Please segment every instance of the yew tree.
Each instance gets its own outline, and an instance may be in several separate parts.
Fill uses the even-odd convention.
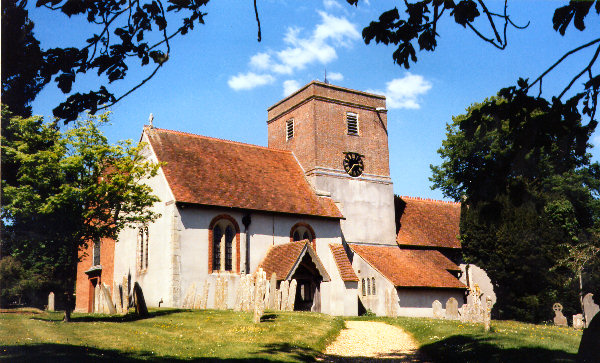
[[[466,114],[453,117],[453,122],[447,126],[446,138],[438,152],[442,158],[442,165],[432,166],[434,188],[439,188],[445,196],[463,202],[460,232],[466,262],[474,263],[485,269],[493,282],[498,298],[495,314],[500,318],[539,322],[551,318],[551,305],[560,300],[569,314],[580,312],[579,289],[573,281],[573,271],[558,262],[567,259],[570,251],[584,245],[600,246],[597,233],[600,229],[600,165],[590,162],[588,141],[596,122],[583,123],[577,108],[578,96],[564,103],[555,98],[550,102],[542,98],[529,96],[521,89],[512,87],[503,90],[496,96],[468,108]],[[585,287],[589,291],[599,287],[597,278],[589,278]],[[588,261],[591,269],[598,261]]]
[[[76,275],[76,269],[81,249],[91,243],[98,243],[104,238],[116,239],[122,228],[149,223],[159,216],[150,207],[159,200],[142,180],[156,175],[159,165],[149,162],[143,154],[144,144],[134,145],[129,140],[111,146],[99,128],[108,121],[108,114],[102,114],[75,121],[73,127],[60,131],[55,122],[46,124],[41,117],[11,117],[7,128],[11,131],[12,139],[2,139],[2,157],[17,167],[15,183],[2,180],[3,201],[2,218],[5,223],[4,244],[3,249],[29,269],[58,283],[66,295],[65,320],[69,320]]]

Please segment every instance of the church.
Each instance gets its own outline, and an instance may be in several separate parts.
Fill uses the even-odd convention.
[[[259,146],[148,126],[144,127],[140,140],[146,144],[145,156],[151,161],[163,163],[157,176],[145,181],[161,200],[152,207],[162,216],[152,224],[122,231],[117,241],[104,240],[81,252],[82,259],[77,268],[76,311],[91,312],[94,308],[94,287],[101,283],[112,289],[126,277],[130,283],[138,282],[150,307],[181,307],[187,290],[194,284],[209,282],[209,309],[217,276],[225,276],[231,289],[227,301],[229,308],[235,304],[235,289],[242,274],[254,273],[260,267],[270,276],[275,272],[278,282],[295,279],[298,285],[295,309],[350,316],[370,311],[378,315],[386,315],[385,294],[391,290],[396,291],[395,311],[402,316],[432,316],[432,304],[436,299],[444,304],[451,296],[463,305],[466,287],[459,279],[460,246],[459,235],[460,204],[409,197],[395,197],[390,176],[386,100],[383,96],[314,81],[267,109],[268,147]]]

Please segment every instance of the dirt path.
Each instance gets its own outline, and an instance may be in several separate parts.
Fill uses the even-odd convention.
[[[349,362],[376,362],[383,361],[388,362],[392,361],[403,362],[425,362],[417,353],[417,344],[410,335],[405,332],[400,328],[380,322],[358,321],[345,321],[347,329],[342,330],[340,334],[336,340],[326,348],[325,353],[324,361],[335,362],[340,361]]]

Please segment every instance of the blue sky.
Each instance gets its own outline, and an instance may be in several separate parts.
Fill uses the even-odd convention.
[[[396,194],[442,199],[441,191],[430,189],[430,165],[442,163],[436,152],[445,136],[445,125],[471,104],[493,95],[502,87],[514,85],[519,77],[534,79],[565,52],[598,36],[600,25],[597,15],[591,14],[587,23],[588,29],[582,33],[571,28],[564,37],[552,31],[552,11],[562,3],[545,1],[509,1],[509,15],[519,25],[530,24],[526,30],[508,29],[508,49],[500,51],[484,43],[471,32],[446,19],[439,28],[437,51],[416,53],[419,59],[408,71],[392,62],[393,47],[364,43],[361,36],[362,29],[383,12],[396,6],[394,1],[360,1],[356,8],[341,0],[288,1],[258,0],[263,42],[257,43],[257,28],[252,1],[223,0],[210,2],[206,9],[205,25],[196,27],[190,34],[172,40],[170,59],[151,81],[112,108],[112,124],[104,129],[110,140],[137,139],[150,114],[154,113],[154,126],[267,146],[267,108],[311,80],[322,80],[326,68],[330,83],[354,89],[382,93],[387,96],[390,161],[391,174]],[[93,29],[82,19],[69,19],[44,9],[30,9],[30,15],[36,24],[35,32],[43,47],[82,45]],[[575,70],[591,58],[591,52],[558,67],[544,82],[544,96],[558,93],[567,85]],[[33,103],[33,113],[48,116],[53,108],[66,97],[53,85],[49,85]],[[109,89],[120,95],[145,77],[152,69],[142,69],[132,62],[127,80],[115,82]],[[90,73],[78,79],[73,90],[87,91],[107,82]],[[499,12],[504,2],[490,0],[488,7]],[[600,146],[591,149],[595,160],[600,160]],[[593,144],[600,145],[600,131],[592,136]],[[583,78],[573,86],[579,90]],[[482,30],[489,34],[489,29],[481,23]]]

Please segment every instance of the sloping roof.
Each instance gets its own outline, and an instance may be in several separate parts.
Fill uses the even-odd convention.
[[[381,273],[397,287],[426,288],[457,288],[462,289],[467,288],[462,283],[447,270],[452,262],[448,260],[447,262],[441,262],[445,257],[437,251],[425,250],[414,250],[402,249],[397,246],[373,246],[350,244],[351,249]]]
[[[316,266],[324,281],[330,281],[330,278],[322,263],[314,251],[308,240],[297,241],[270,247],[265,256],[258,266],[264,270],[269,279],[274,271],[278,281],[283,280],[290,279],[307,252]]]
[[[306,180],[300,166],[291,152],[179,132],[155,128],[144,128],[150,143],[159,161],[166,163],[162,168],[177,202],[275,212],[335,218],[344,218],[331,198],[317,196]]]
[[[397,235],[397,244],[404,246],[439,247],[461,249],[461,244],[458,238],[459,234],[460,212],[460,203],[449,202],[403,196],[401,198],[405,205],[404,209],[401,213],[399,223],[399,231]]]
[[[360,281],[354,271],[343,246],[339,244],[329,244],[332,253],[337,267],[341,277],[343,281]]]

